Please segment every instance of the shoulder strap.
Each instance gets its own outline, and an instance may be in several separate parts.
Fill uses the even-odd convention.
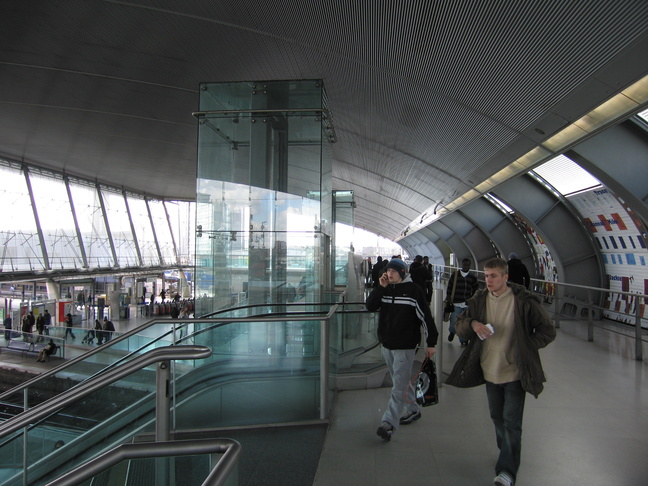
[[[455,272],[452,291],[450,301],[451,304],[453,302],[458,278],[458,274],[459,270],[455,271]]]

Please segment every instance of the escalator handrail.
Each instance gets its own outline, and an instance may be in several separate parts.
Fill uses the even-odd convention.
[[[0,425],[0,439],[49,415],[53,412],[73,403],[100,389],[148,366],[161,361],[196,359],[208,358],[212,353],[211,349],[205,346],[191,345],[169,346],[157,348],[137,357],[117,368],[96,377],[64,392],[44,402],[13,417]]]
[[[157,324],[194,324],[198,322],[203,323],[229,323],[259,321],[274,321],[283,320],[277,317],[271,318],[267,318],[260,316],[248,316],[236,318],[208,318],[202,317],[198,319],[194,318],[174,319],[170,321],[168,318],[159,318],[153,319],[134,329],[125,333],[103,345],[89,350],[85,353],[57,367],[40,374],[0,394],[0,402],[9,398],[40,381],[46,378],[57,374],[69,367],[88,358],[93,355],[101,352],[105,349],[126,340],[144,330]],[[331,307],[324,319],[329,319],[336,309],[338,304],[327,304]],[[321,320],[321,317],[301,317],[300,320]],[[249,307],[264,306],[267,304],[259,304]],[[231,312],[231,308],[226,310]]]

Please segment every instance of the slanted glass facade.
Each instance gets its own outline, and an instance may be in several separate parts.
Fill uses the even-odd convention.
[[[0,201],[4,209],[0,229],[0,272],[15,274],[21,272],[37,273],[58,270],[87,270],[111,268],[151,267],[179,265],[185,267],[193,266],[193,249],[194,237],[188,238],[187,229],[194,216],[194,203],[179,201],[163,201],[89,181],[69,177],[64,174],[21,163],[0,159]]]

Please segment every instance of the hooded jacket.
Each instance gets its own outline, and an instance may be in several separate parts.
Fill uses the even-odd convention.
[[[406,275],[403,281],[397,284],[390,284],[385,287],[379,285],[373,289],[366,301],[366,307],[370,311],[380,310],[378,329],[378,339],[386,349],[414,349],[421,341],[421,326],[426,334],[426,343],[428,347],[435,347],[438,339],[438,331],[426,300],[425,292]]]
[[[535,294],[528,291],[521,285],[509,284],[512,289],[515,301],[514,308],[514,314],[515,330],[513,334],[511,346],[520,372],[520,379],[523,389],[537,398],[544,388],[543,384],[546,380],[543,370],[538,350],[544,347],[555,339],[556,331],[551,319],[542,307],[540,298]],[[471,325],[473,319],[483,323],[487,322],[486,310],[488,293],[487,288],[476,292],[472,298],[467,301],[468,308],[459,316],[455,325],[457,334],[462,338],[468,340],[475,340],[472,352],[481,353],[481,343]]]

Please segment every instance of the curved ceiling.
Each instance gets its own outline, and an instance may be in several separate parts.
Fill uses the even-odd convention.
[[[326,0],[316,1],[220,0],[52,0],[44,1],[4,0],[0,5],[0,156],[66,171],[73,175],[167,198],[194,199],[197,122],[191,114],[198,109],[198,83],[294,79],[324,79],[338,141],[333,147],[333,188],[356,192],[355,226],[395,239],[409,223],[434,206],[448,204],[590,110],[648,73],[648,3],[644,0],[528,1]]]

